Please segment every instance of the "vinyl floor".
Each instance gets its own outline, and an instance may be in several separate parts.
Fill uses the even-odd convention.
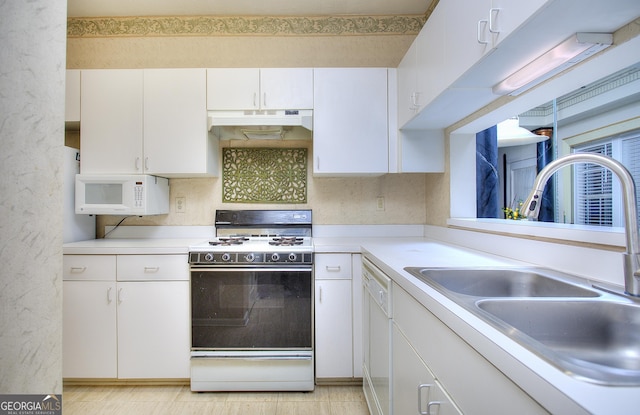
[[[313,392],[229,392],[197,393],[191,392],[189,386],[65,386],[63,390],[63,415],[179,415],[249,415],[369,415],[361,386],[317,386]]]

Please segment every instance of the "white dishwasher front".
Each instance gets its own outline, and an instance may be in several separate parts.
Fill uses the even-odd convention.
[[[391,311],[391,280],[369,260],[363,257],[362,277],[363,288],[363,389],[371,415],[390,415],[392,406],[390,389],[391,335],[392,316]]]

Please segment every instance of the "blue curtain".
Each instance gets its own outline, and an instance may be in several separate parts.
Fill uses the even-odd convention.
[[[555,218],[554,211],[554,181],[549,179],[543,191],[542,198],[538,220],[544,222],[554,222]],[[553,143],[551,138],[537,144],[537,171],[540,172],[547,164],[553,160]]]
[[[499,218],[501,212],[499,202],[498,152],[497,141],[497,127],[493,126],[476,134],[476,181],[477,203],[477,218]]]

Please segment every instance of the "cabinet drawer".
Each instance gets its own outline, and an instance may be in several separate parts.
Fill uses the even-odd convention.
[[[116,255],[63,255],[63,280],[116,280]]]
[[[117,281],[167,280],[189,280],[188,263],[188,255],[119,255],[117,262]]]
[[[316,254],[314,259],[315,263],[315,279],[352,279],[351,264],[351,254]]]

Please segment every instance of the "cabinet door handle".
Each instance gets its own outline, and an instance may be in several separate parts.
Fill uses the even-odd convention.
[[[500,33],[500,31],[498,27],[496,27],[497,18],[499,14],[501,9],[499,8],[491,8],[489,12],[489,19],[488,26],[489,32],[494,33]]]
[[[253,106],[256,107],[257,107],[256,101],[257,95],[256,91],[255,93],[254,91],[253,98]]]
[[[432,401],[427,404],[427,411],[426,415],[432,415],[431,412],[431,410],[433,406],[437,406],[438,408],[438,413],[441,403],[440,401]]]
[[[135,170],[138,171],[140,170],[140,161],[141,161],[140,157],[136,157],[135,162]]]
[[[487,19],[483,19],[478,21],[477,26],[477,42],[481,44],[489,44],[488,40],[482,38],[483,27],[485,27],[489,24]]]
[[[267,95],[265,91],[263,94],[263,107],[266,108],[267,106],[266,95]]]
[[[149,170],[149,157],[145,157],[144,164],[144,171]]]
[[[84,267],[71,267],[70,270],[71,273],[82,273],[88,268]]]
[[[322,303],[322,286],[319,286],[319,303]]]
[[[147,273],[154,273],[159,271],[159,267],[144,267],[144,272]]]
[[[341,270],[341,266],[339,265],[335,266],[331,266],[327,265],[326,267],[326,271],[329,272],[340,272]]]
[[[429,415],[429,408],[427,405],[427,410],[426,412],[422,410],[422,391],[423,389],[427,389],[427,393],[428,393],[432,385],[430,384],[420,384],[417,389],[418,393],[418,411],[420,415]],[[428,400],[428,395],[427,397],[427,402]]]
[[[118,303],[122,303],[124,301],[124,297],[122,293],[123,288],[119,288],[118,291],[117,295]]]
[[[108,304],[111,304],[112,302],[112,287],[109,287],[107,291],[107,300]]]

